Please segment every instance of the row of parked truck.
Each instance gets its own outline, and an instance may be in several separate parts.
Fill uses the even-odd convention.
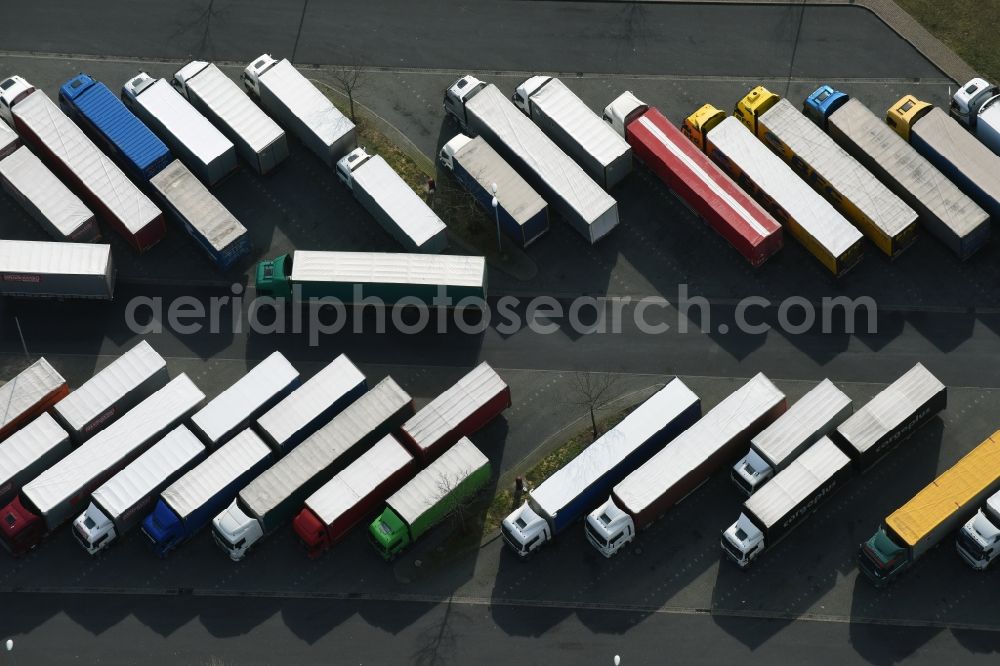
[[[699,397],[677,378],[663,387],[578,456],[528,492],[527,500],[501,523],[502,538],[520,558],[530,556],[568,528],[582,522],[587,541],[604,556],[610,558],[744,451],[748,451],[731,468],[730,477],[746,499],[735,522],[721,533],[721,548],[726,557],[743,569],[791,533],[854,476],[867,472],[947,406],[947,388],[919,363],[856,411],[852,400],[830,381],[825,379],[789,408],[784,394],[760,373],[702,416]],[[859,548],[860,569],[879,586],[896,577],[923,552],[960,527],[957,550],[972,567],[983,570],[1000,552],[1000,437],[994,434],[887,519],[874,536]]]
[[[1000,215],[1000,148],[996,104],[1000,90],[977,78],[957,93],[949,115],[909,96],[891,107],[884,122],[855,99],[824,85],[807,98],[801,111],[760,85],[739,101],[732,117],[707,104],[677,127],[656,110],[626,91],[605,108],[602,120],[557,78],[536,75],[518,86],[511,101],[493,85],[465,75],[447,90],[443,106],[462,128],[490,146],[545,197],[539,203],[535,195],[519,197],[532,212],[547,202],[592,244],[618,224],[617,204],[606,192],[629,173],[633,159],[644,164],[753,265],[759,265],[781,248],[786,230],[836,276],[845,273],[862,259],[864,236],[891,259],[899,255],[916,239],[918,222],[964,260],[990,239],[989,220]],[[468,169],[455,169],[450,163],[470,138],[462,134],[442,149],[440,159],[487,206],[489,179],[468,178]],[[526,215],[520,229],[508,224],[517,240],[536,237],[523,231],[531,218]]]
[[[489,460],[468,438],[511,405],[509,386],[484,362],[418,411],[412,398],[389,376],[369,389],[367,377],[345,356],[339,356],[305,382],[282,354],[274,352],[210,402],[184,373],[170,380],[164,358],[142,341],[72,392],[58,372],[42,358],[0,388],[0,507],[0,543],[15,556],[28,551],[63,524],[72,521],[72,535],[88,553],[97,554],[138,526],[161,558],[210,525],[215,540],[235,561],[276,528],[291,522],[313,556],[340,540],[358,522],[379,513],[368,529],[375,548],[385,559],[392,559],[483,487],[492,474]]]

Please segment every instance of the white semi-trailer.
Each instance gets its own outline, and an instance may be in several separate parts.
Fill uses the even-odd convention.
[[[244,86],[251,96],[258,100],[263,108],[327,165],[333,168],[339,160],[355,148],[357,141],[356,127],[352,121],[344,116],[320,90],[304,76],[286,59],[276,60],[268,54],[262,54],[244,69],[242,76]]]
[[[468,74],[455,82],[445,93],[444,110],[456,119],[461,128],[474,136],[481,136],[537,188],[549,204],[578,232],[590,243],[595,243],[609,233],[619,222],[617,202],[609,195],[575,162],[533,123],[493,84],[487,84]]]
[[[261,176],[271,171],[288,156],[288,146],[284,130],[255,104],[241,88],[212,63],[201,61],[192,61],[176,72],[173,78],[174,85],[198,111],[210,119],[235,146],[239,154]]]
[[[533,76],[518,86],[512,99],[515,105],[534,121],[556,144],[577,161],[590,176],[606,189],[610,189],[623,180],[632,170],[632,150],[629,144],[595,113],[559,79],[551,76]]]

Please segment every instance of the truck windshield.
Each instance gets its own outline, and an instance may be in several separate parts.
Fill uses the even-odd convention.
[[[607,538],[603,537],[600,533],[598,533],[591,523],[588,520],[585,527],[588,534],[593,538],[595,542],[603,546],[608,546],[610,542]]]
[[[987,550],[963,529],[958,533],[958,542],[960,547],[976,560],[984,559]]]
[[[732,556],[738,562],[744,560],[744,553],[740,550],[727,538],[724,535],[721,541],[722,546],[726,552]]]
[[[504,539],[508,544],[511,547],[515,550],[520,552],[524,549],[523,545],[518,540],[509,527],[505,524],[501,524],[501,532]]]
[[[888,569],[903,554],[903,549],[897,545],[880,529],[864,546],[865,551],[877,566],[883,569]]]

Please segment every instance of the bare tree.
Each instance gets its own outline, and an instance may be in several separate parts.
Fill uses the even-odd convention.
[[[355,105],[354,96],[357,91],[363,88],[367,81],[366,70],[358,61],[354,60],[347,64],[338,66],[333,69],[331,73],[332,77],[339,85],[348,98],[349,102],[351,121],[357,122],[355,111]]]
[[[450,513],[453,519],[457,521],[461,532],[465,533],[467,525],[467,520],[470,516],[471,504],[475,498],[473,495],[468,497],[463,497],[454,507]],[[446,476],[439,479],[437,486],[441,496],[450,495],[458,486],[462,480]]]
[[[598,430],[596,420],[596,409],[606,402],[612,393],[619,380],[619,376],[611,373],[595,373],[583,371],[577,371],[572,375],[570,383],[571,396],[570,403],[588,409],[591,421],[593,439],[598,438]]]

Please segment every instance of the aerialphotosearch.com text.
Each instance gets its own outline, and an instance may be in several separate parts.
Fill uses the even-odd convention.
[[[356,286],[350,302],[331,297],[304,298],[297,284],[290,299],[246,295],[243,285],[233,284],[228,294],[208,296],[183,295],[173,298],[143,296],[130,299],[125,308],[126,324],[132,332],[141,335],[169,332],[179,335],[214,333],[271,335],[276,334],[307,335],[309,345],[318,345],[323,337],[340,333],[373,334],[396,332],[406,335],[459,332],[477,336],[490,328],[507,337],[526,328],[542,336],[566,329],[575,335],[620,334],[626,331],[652,335],[692,333],[762,335],[777,327],[783,334],[826,333],[877,333],[877,303],[870,297],[829,296],[815,301],[797,295],[774,302],[759,295],[715,304],[702,296],[689,294],[687,284],[678,285],[676,300],[659,297],[593,297],[557,298],[545,295],[528,297],[505,295],[486,300],[477,297],[453,298],[442,287],[427,301],[408,296],[390,304]]]

